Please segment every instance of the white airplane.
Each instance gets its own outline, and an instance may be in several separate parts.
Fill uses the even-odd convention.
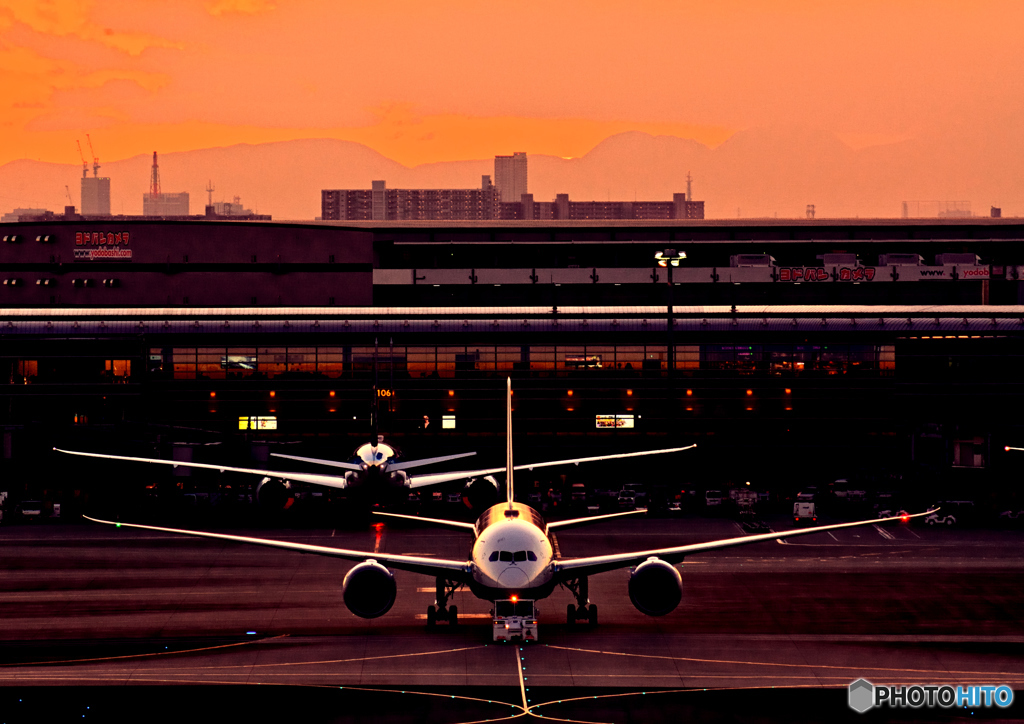
[[[283,541],[115,522],[86,517],[96,523],[259,545],[344,559],[359,562],[343,578],[343,600],[352,613],[363,618],[375,618],[386,614],[395,602],[397,587],[392,570],[403,570],[436,578],[436,602],[426,610],[428,626],[442,619],[454,625],[458,619],[457,607],[447,605],[455,591],[465,586],[480,599],[491,601],[510,598],[537,599],[548,597],[559,584],[573,593],[577,603],[567,608],[567,623],[584,620],[597,624],[597,607],[589,601],[588,576],[621,568],[632,568],[627,588],[632,603],[639,611],[652,616],[666,615],[675,609],[682,599],[682,580],[677,566],[689,555],[759,542],[923,516],[931,512],[740,537],[674,547],[579,558],[556,558],[550,534],[557,530],[645,511],[637,511],[546,523],[535,509],[514,501],[513,472],[525,466],[513,466],[511,423],[511,383],[509,379],[506,409],[507,439],[506,454],[507,502],[492,506],[481,515],[475,524],[382,513],[377,514],[399,518],[407,518],[465,530],[475,536],[468,560],[452,560],[351,550]]]
[[[457,480],[468,480],[462,494],[474,510],[481,511],[497,501],[498,483],[492,475],[505,472],[505,467],[499,467],[409,476],[406,470],[475,455],[471,452],[407,461],[401,460],[395,448],[385,443],[382,436],[376,436],[377,442],[364,444],[358,448],[350,462],[337,461],[272,453],[274,457],[344,469],[346,473],[339,475],[264,470],[212,464],[73,451],[53,448],[57,452],[86,457],[189,467],[258,475],[263,477],[256,490],[257,501],[262,505],[285,507],[290,506],[292,482],[299,482],[347,491],[367,504],[404,501],[411,490]],[[690,446],[551,461],[516,466],[516,469],[532,469],[561,465],[679,452],[696,446]]]

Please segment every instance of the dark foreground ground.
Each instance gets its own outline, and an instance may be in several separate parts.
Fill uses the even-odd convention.
[[[846,706],[846,686],[861,677],[878,684],[1005,684],[1024,692],[1024,533],[1012,530],[954,529],[891,525],[809,536],[784,545],[774,542],[689,558],[683,568],[684,602],[671,615],[654,620],[637,612],[628,601],[625,570],[592,578],[591,599],[600,607],[600,626],[566,626],[563,614],[572,597],[560,590],[541,604],[540,642],[523,647],[490,642],[488,603],[461,591],[456,597],[463,623],[427,632],[424,612],[433,599],[433,580],[398,572],[399,597],[390,614],[370,622],[351,615],[341,601],[341,579],[351,564],[326,558],[122,529],[65,523],[0,527],[0,723],[39,720],[158,721],[297,718],[309,722],[457,722],[499,719],[524,714],[523,699],[533,715],[584,721],[928,721],[958,718],[1017,720],[1022,703],[1005,710],[875,710],[860,716]],[[615,521],[558,535],[559,548],[566,558],[739,536],[738,526],[724,519]],[[362,550],[464,558],[471,540],[460,532],[387,525],[379,539],[371,529],[230,531]],[[789,526],[782,518],[770,521],[776,530]]]

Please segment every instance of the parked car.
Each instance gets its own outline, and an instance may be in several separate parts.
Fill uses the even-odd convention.
[[[634,490],[623,489],[618,495],[617,502],[619,508],[625,510],[632,510],[636,509],[636,495]]]

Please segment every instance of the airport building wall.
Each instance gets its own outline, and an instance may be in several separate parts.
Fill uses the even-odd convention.
[[[499,452],[503,445],[503,380],[511,375],[516,393],[516,430],[524,459],[699,442],[684,468],[655,468],[696,483],[753,476],[780,481],[820,480],[870,467],[924,479],[1008,485],[1016,469],[1001,450],[1024,440],[1024,429],[1012,411],[1021,406],[1024,306],[1020,306],[1022,225],[1012,220],[958,222],[616,224],[564,225],[288,224],[276,223],[114,220],[3,224],[2,278],[24,281],[0,286],[0,417],[5,441],[1,473],[30,487],[33,467],[54,445],[169,456],[172,442],[219,442],[244,459],[257,440],[342,457],[366,438],[373,385],[388,392],[381,420],[388,434],[412,455],[437,450]],[[689,254],[667,285],[667,270],[652,265],[653,253],[671,246]],[[240,430],[239,419],[276,418],[276,430]],[[824,254],[853,254],[849,278]],[[880,264],[880,255],[919,254],[918,263]],[[771,256],[765,265],[733,266],[733,256]]]

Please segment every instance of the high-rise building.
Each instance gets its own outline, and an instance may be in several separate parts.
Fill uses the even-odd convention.
[[[414,220],[486,220],[499,218],[500,208],[495,187],[491,184],[490,176],[483,176],[480,189],[388,189],[384,180],[373,181],[371,190],[322,190],[322,220],[364,220],[391,221]]]
[[[146,193],[143,199],[143,216],[187,216],[190,212],[189,194],[185,192],[179,193],[162,193],[158,194]]]
[[[498,186],[492,185],[490,177],[484,175],[479,189],[387,189],[385,180],[373,181],[371,190],[321,190],[321,220],[386,221],[436,220],[507,220],[511,221],[574,220],[653,220],[704,219],[704,201],[689,201],[685,193],[675,193],[671,201],[570,201],[568,194],[558,194],[552,202],[536,201],[531,193],[523,193],[512,201],[503,201]],[[523,157],[523,173],[525,177],[525,154],[517,154]]]
[[[494,165],[494,183],[500,194],[500,201],[504,203],[516,203],[521,201],[522,195],[528,193],[527,154],[523,152],[516,152],[509,156],[495,156]]]
[[[83,176],[81,180],[81,214],[88,216],[107,216],[111,215],[110,206],[110,177],[91,177]]]

